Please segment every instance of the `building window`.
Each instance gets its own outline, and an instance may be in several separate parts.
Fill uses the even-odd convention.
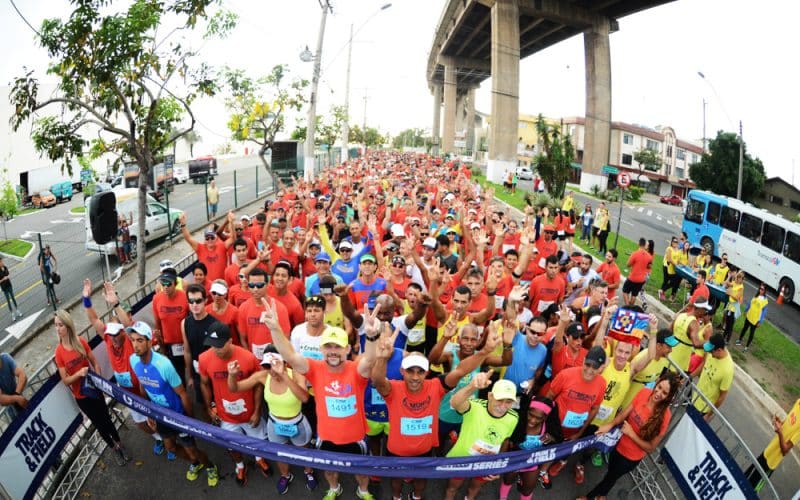
[[[799,210],[800,212],[800,202],[792,200],[790,200],[790,207],[795,210]]]
[[[676,167],[675,172],[676,177],[681,178],[685,178],[684,169]]]
[[[671,145],[669,145],[668,147],[667,145],[666,156],[668,157],[672,157],[672,151],[673,149]]]
[[[768,198],[770,202],[778,205],[783,205],[783,198],[778,196],[772,195],[768,195]]]
[[[698,155],[693,153],[691,157],[692,159],[692,163],[698,163],[699,160]]]
[[[629,134],[623,134],[623,143],[628,145],[632,145],[633,143],[633,135]]]
[[[646,144],[646,148],[655,151],[659,151],[659,143],[653,140],[649,139],[647,139]]]
[[[627,165],[632,165],[632,155],[628,154],[623,154],[622,157],[622,164]]]
[[[681,149],[677,149],[676,158],[679,160],[685,160],[685,150]]]

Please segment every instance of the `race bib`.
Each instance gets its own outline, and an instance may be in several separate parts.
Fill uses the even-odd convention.
[[[117,384],[122,387],[130,388],[133,387],[132,378],[130,372],[114,372],[114,376]]]
[[[419,418],[401,417],[400,428],[401,435],[414,436],[418,436],[430,434],[432,433],[432,417],[431,415]]]
[[[244,399],[239,399],[235,401],[228,401],[222,398],[223,407],[226,413],[230,415],[238,415],[244,413],[246,410],[245,402]]]
[[[265,347],[269,344],[252,344],[251,346],[251,350],[258,360],[261,360],[263,357]]]
[[[565,234],[566,233],[562,230],[558,230],[560,231],[557,231],[557,235],[560,236],[564,236]]]
[[[541,258],[538,263],[538,266],[543,269],[547,268],[546,267],[546,258]]]
[[[542,312],[546,310],[548,307],[554,303],[554,301],[539,301],[537,308],[538,312]]]
[[[150,391],[146,391],[150,400],[154,403],[160,406],[165,407],[170,407],[165,396],[161,394],[151,393]]]
[[[290,438],[295,436],[299,433],[299,429],[297,424],[293,424],[281,423],[273,421],[274,428],[275,434],[284,437]]]
[[[419,328],[416,328],[409,330],[407,340],[408,344],[412,345],[416,345],[424,341],[425,337],[424,330]]]
[[[519,444],[520,449],[525,450],[532,450],[538,448],[542,446],[541,437],[538,435],[527,435],[524,441]]]
[[[578,413],[570,411],[567,411],[565,416],[562,422],[562,426],[568,428],[580,428],[588,418],[588,412]]]
[[[386,404],[385,400],[384,399],[378,390],[374,387],[372,387],[371,390],[371,401],[372,405],[381,405],[385,406]]]
[[[656,385],[656,380],[648,382],[645,385],[644,383],[644,387],[650,389],[654,389]]]
[[[172,356],[183,356],[184,352],[184,348],[183,344],[172,344],[171,346],[171,350]]]
[[[606,420],[613,412],[613,408],[608,406],[602,405],[601,405],[596,417],[597,420],[602,421]]]
[[[301,352],[302,356],[308,359],[317,360],[322,360],[323,358],[321,351],[308,349],[309,350],[302,349]]]
[[[495,309],[502,309],[505,298],[504,296],[495,295]]]
[[[352,416],[356,413],[356,399],[355,395],[345,397],[336,397],[326,396],[325,399],[328,416],[335,418],[344,418]]]
[[[482,440],[478,439],[473,444],[470,448],[468,452],[471,456],[493,455],[499,453],[500,448],[501,444],[494,444],[488,443]]]

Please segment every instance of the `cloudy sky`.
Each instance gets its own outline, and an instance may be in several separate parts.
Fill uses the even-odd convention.
[[[800,108],[797,88],[799,68],[792,60],[800,42],[796,23],[800,9],[799,2],[726,0],[680,0],[619,20],[620,31],[611,35],[613,120],[650,126],[671,125],[681,139],[700,140],[702,136],[704,98],[707,102],[707,136],[713,136],[718,129],[733,131],[741,119],[749,154],[762,158],[769,176],[780,176],[792,183],[793,163],[798,164],[794,184],[800,187],[800,153],[795,146]],[[384,0],[332,0],[334,14],[328,17],[322,57],[319,112],[344,102],[348,31],[352,23],[358,30],[353,47],[351,95],[351,121],[360,124],[365,120],[365,95],[367,124],[393,134],[407,127],[429,128],[432,120],[432,99],[425,81],[426,59],[445,0],[396,0],[389,9],[379,12]],[[239,24],[230,39],[202,43],[202,58],[212,65],[227,65],[244,68],[253,75],[266,74],[273,65],[286,62],[298,76],[310,77],[312,64],[300,62],[299,54],[307,45],[314,51],[321,12],[318,0],[225,0],[224,5],[241,16]],[[552,117],[582,115],[585,111],[583,37],[576,37],[521,61],[520,113],[543,114]],[[45,52],[33,43],[33,34],[7,1],[0,2],[0,42],[6,51],[0,63],[0,84],[8,84],[24,65],[40,70],[47,64]],[[225,115],[221,99],[203,103],[198,109],[199,133],[210,148],[226,140]],[[68,12],[67,0],[15,0],[22,14],[37,28],[45,17]],[[485,81],[478,93],[477,109],[490,113],[490,81]]]

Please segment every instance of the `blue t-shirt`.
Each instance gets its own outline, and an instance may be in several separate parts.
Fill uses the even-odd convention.
[[[359,270],[359,263],[357,259],[353,258],[346,262],[344,260],[340,259],[331,265],[331,272],[342,280],[346,284],[350,284],[357,278]]]
[[[143,363],[138,355],[134,354],[130,355],[130,363],[141,385],[152,402],[181,414],[185,412],[180,398],[173,388],[182,384],[181,380],[177,372],[169,360],[164,356],[151,350],[151,359],[149,364]]]
[[[320,278],[318,273],[315,273],[307,278],[305,284],[305,293],[306,297],[310,297],[321,293],[320,286],[319,282]],[[341,278],[337,275],[333,274],[334,279],[336,280],[336,284],[344,284]]]
[[[513,351],[513,360],[510,366],[506,370],[504,378],[513,382],[519,389],[519,384],[524,381],[532,378],[536,370],[540,368],[544,363],[547,355],[547,349],[545,345],[541,343],[534,347],[532,347],[528,344],[524,334],[517,333],[512,341]]]
[[[370,379],[365,390],[364,405],[366,419],[378,422],[388,422],[388,409],[385,401],[373,384]],[[403,380],[402,374],[400,371],[401,365],[405,352],[401,349],[395,348],[392,356],[387,363],[386,376],[388,380]]]
[[[6,353],[0,354],[0,359],[2,359],[2,367],[0,367],[0,393],[7,395],[13,395],[16,391],[17,382],[14,373],[16,368],[16,364],[12,356]]]

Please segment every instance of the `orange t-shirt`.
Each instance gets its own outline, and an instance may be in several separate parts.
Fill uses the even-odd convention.
[[[600,276],[608,285],[608,298],[611,299],[615,296],[621,280],[620,271],[616,263],[610,264],[604,261],[596,270]]]
[[[232,304],[239,308],[243,303],[252,298],[252,295],[249,290],[245,290],[240,287],[242,286],[236,286],[234,287],[229,287],[228,292],[228,301]]]
[[[264,310],[263,304],[257,303],[252,297],[239,307],[238,314],[238,329],[239,335],[245,334],[247,338],[247,344],[242,347],[249,348],[260,360],[263,355],[263,350],[266,345],[273,342],[271,331],[267,326],[260,322],[261,314]],[[289,319],[289,315],[286,308],[281,302],[276,300],[275,305],[277,312],[279,324],[284,334],[288,337],[291,331],[291,325]]]
[[[241,270],[241,265],[237,263],[233,263],[228,265],[225,269],[224,274],[224,278],[228,288],[236,287],[240,286],[239,274]]]
[[[309,370],[305,375],[314,390],[317,421],[317,431],[319,439],[337,444],[345,444],[354,443],[364,439],[367,432],[367,425],[364,410],[364,395],[368,379],[359,375],[356,361],[345,361],[343,370],[338,373],[332,373],[325,361],[308,359]]]
[[[535,316],[540,315],[551,304],[558,303],[564,298],[566,287],[564,280],[558,275],[552,280],[548,279],[547,274],[541,274],[532,280],[529,290],[529,295],[532,299],[531,306],[531,310]]]
[[[56,348],[55,355],[56,365],[60,368],[64,368],[68,376],[72,375],[84,367],[90,366],[87,358],[83,356],[75,350],[69,350],[65,348],[59,343]],[[70,388],[73,394],[76,399],[81,399],[86,397],[80,392],[81,382],[81,378],[71,383]],[[79,340],[87,353],[92,351],[85,339],[78,337]]]
[[[223,279],[225,274],[225,269],[227,265],[227,253],[225,245],[220,242],[216,242],[212,251],[204,244],[198,244],[196,251],[198,257],[198,261],[203,263],[207,269],[206,281],[212,282],[216,279]]]
[[[626,420],[631,426],[634,432],[638,435],[641,427],[645,424],[650,417],[652,413],[651,409],[647,406],[647,402],[653,389],[643,388],[637,394],[631,403],[633,409]],[[617,445],[616,450],[624,457],[635,462],[642,459],[648,454],[638,446],[630,437],[623,435]],[[667,407],[659,431],[659,435],[663,435],[667,430],[671,417],[671,412]]]
[[[255,372],[261,370],[260,360],[255,357],[250,351],[238,346],[233,346],[232,356],[224,361],[216,355],[213,349],[209,349],[200,354],[198,359],[200,376],[209,378],[212,386],[214,399],[220,420],[231,423],[247,423],[255,410],[256,403],[253,390],[232,393],[228,388],[227,382],[228,376],[228,363],[232,361],[238,361],[241,371],[238,380],[245,379]]]
[[[266,288],[266,295],[273,298],[284,305],[288,313],[289,320],[292,328],[297,325],[303,323],[305,320],[305,313],[302,305],[295,295],[290,291],[283,295],[278,295],[276,288],[272,285],[268,285]]]
[[[564,345],[558,352],[552,352],[552,378],[556,377],[563,370],[575,367],[582,367],[588,350],[584,348],[579,349],[578,353],[573,356],[572,352],[568,346]],[[567,341],[569,340],[569,336],[565,336]]]
[[[632,253],[627,262],[627,265],[631,268],[628,277],[629,280],[635,283],[644,283],[649,272],[653,260],[653,256],[645,250],[640,248]]]
[[[439,407],[442,399],[448,390],[444,385],[444,380],[441,376],[437,378],[424,380],[421,390],[417,393],[409,392],[404,380],[389,380],[392,390],[385,398],[388,410],[390,429],[386,448],[394,455],[410,457],[422,455],[439,445],[438,434]]]
[[[238,332],[238,308],[229,302],[223,313],[221,314],[216,313],[212,304],[206,305],[206,311],[220,322],[228,326],[230,330],[232,340],[235,345],[241,345],[240,342]]]
[[[600,404],[604,397],[606,387],[606,383],[602,376],[598,374],[592,381],[586,381],[582,374],[582,366],[565,369],[557,375],[551,385],[550,390],[554,393],[559,412],[559,417],[565,437],[569,437],[579,430],[588,418],[591,408]]]
[[[184,291],[180,290],[176,290],[171,298],[163,291],[155,294],[152,301],[153,307],[153,314],[160,320],[163,339],[166,344],[182,343],[181,324],[182,320],[186,317],[189,311],[187,297]]]
[[[130,364],[130,357],[134,352],[132,344],[130,340],[123,331],[118,335],[123,335],[124,341],[121,352],[115,352],[112,342],[112,336],[106,334],[104,340],[107,346],[107,350],[110,364],[115,374],[117,384],[129,391],[139,395],[139,382]]]

